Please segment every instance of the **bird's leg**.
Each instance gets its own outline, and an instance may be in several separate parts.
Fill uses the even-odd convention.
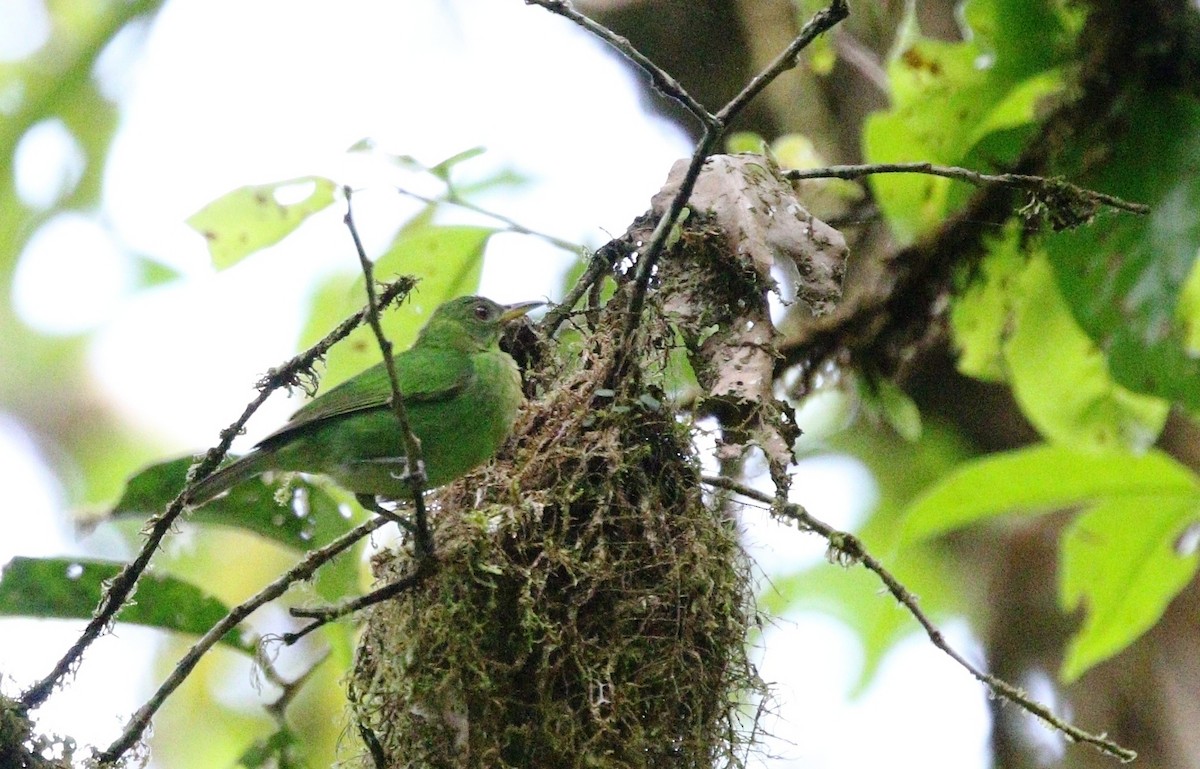
[[[396,516],[383,513],[390,520],[395,520],[414,536],[414,543],[419,556],[431,555],[433,551],[433,544],[427,521],[423,498],[427,476],[423,461],[417,461],[415,467],[403,456],[386,456],[359,460],[357,464],[388,468],[398,468],[386,470],[392,479],[408,484],[413,494],[414,516],[402,522]],[[378,507],[372,505],[369,509],[379,511]]]
[[[380,504],[376,496],[368,494],[356,494],[356,500],[366,509],[390,521],[397,523],[402,529],[415,536],[417,533],[413,524],[407,518],[385,508]]]

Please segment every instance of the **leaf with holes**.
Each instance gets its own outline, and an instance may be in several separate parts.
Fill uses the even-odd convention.
[[[327,178],[309,176],[276,183],[243,186],[216,199],[191,216],[186,222],[206,239],[214,267],[221,270],[234,265],[253,252],[277,243],[296,229],[310,216],[326,208],[333,202],[336,185]]]

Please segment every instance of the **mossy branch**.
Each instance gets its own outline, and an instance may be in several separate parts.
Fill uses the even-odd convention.
[[[319,549],[311,551],[293,567],[250,598],[232,609],[197,641],[177,664],[172,672],[148,701],[136,712],[117,739],[96,757],[100,766],[112,765],[139,740],[156,712],[191,673],[202,657],[230,631],[261,606],[279,597],[294,584],[310,579],[318,568],[388,522],[386,518],[376,517],[368,520]]]
[[[152,557],[184,511],[196,484],[213,473],[227,454],[234,438],[241,433],[250,418],[273,392],[283,387],[295,386],[312,375],[313,366],[336,343],[347,336],[367,318],[369,308],[365,308],[346,320],[312,347],[289,360],[281,366],[270,370],[256,385],[258,393],[234,422],[220,432],[220,441],[189,469],[187,482],[163,512],[150,518],[144,531],[145,540],[136,557],[126,565],[110,583],[90,621],[75,642],[45,677],[24,692],[18,702],[25,711],[41,707],[66,674],[78,664],[84,652],[111,623],[130,598]],[[376,298],[376,306],[385,306],[408,294],[417,282],[410,276],[403,276],[385,287]]]
[[[376,289],[372,262],[367,256],[353,218],[352,207],[352,189],[347,186],[343,188],[347,206],[344,221],[351,235],[363,274],[368,302],[367,319],[376,339],[386,371],[391,392],[390,405],[398,423],[405,448],[405,479],[411,492],[414,509],[414,522],[415,546],[419,555],[432,556],[433,546],[424,499],[424,494],[427,478],[420,441],[411,428],[400,387],[392,345],[383,331],[380,319],[380,304]],[[404,526],[403,521],[387,512],[372,498],[369,509]]]

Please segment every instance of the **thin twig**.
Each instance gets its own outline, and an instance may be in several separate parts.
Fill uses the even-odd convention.
[[[1114,196],[1077,186],[1062,179],[1023,174],[987,174],[960,167],[942,166],[925,162],[839,165],[820,168],[787,171],[784,175],[789,180],[828,178],[851,180],[877,174],[914,173],[950,178],[977,186],[994,183],[1026,189],[1035,193],[1064,192],[1086,203],[1099,204],[1142,215],[1150,213],[1150,206],[1125,200]]]
[[[504,215],[489,210],[461,197],[451,187],[446,198],[433,198],[397,186],[396,191],[400,194],[430,205],[450,204],[493,219],[505,225],[508,231],[537,238],[561,249],[577,254],[586,253],[586,248],[580,244],[565,240],[544,232],[534,230]]]
[[[655,229],[647,246],[639,257],[633,294],[630,301],[629,318],[625,331],[627,338],[640,322],[648,287],[658,261],[661,257],[670,232],[689,199],[706,160],[714,152],[729,125],[756,96],[782,73],[797,66],[799,53],[820,35],[834,27],[850,14],[846,0],[833,0],[829,7],[817,12],[804,26],[799,34],[786,49],[715,115],[708,115],[704,122],[704,133],[694,152],[683,180]]]
[[[437,561],[431,557],[426,556],[417,558],[416,569],[411,573],[366,594],[331,606],[309,609],[293,608],[289,611],[293,617],[314,620],[297,632],[282,635],[284,644],[291,645],[323,625],[373,605],[390,599],[416,586],[434,571]]]
[[[628,40],[575,10],[568,0],[525,0],[527,5],[536,5],[563,17],[582,27],[591,34],[609,45],[642,70],[649,76],[652,86],[661,94],[677,102],[702,123],[710,122],[713,118],[711,114],[696,100],[688,94],[676,79],[635,48]]]
[[[415,528],[415,545],[419,555],[430,556],[433,552],[433,544],[428,524],[427,513],[424,502],[424,489],[427,477],[423,462],[420,440],[412,431],[401,392],[391,343],[384,334],[380,320],[372,263],[366,254],[352,215],[352,189],[347,186],[343,188],[347,207],[344,221],[352,237],[364,276],[368,301],[368,320],[376,338],[387,373],[391,392],[390,404],[398,422],[405,447],[405,477],[413,497]]]
[[[315,362],[326,354],[332,345],[344,338],[366,318],[367,312],[365,308],[349,318],[316,344],[279,367],[270,370],[256,385],[259,393],[246,407],[239,418],[220,432],[220,441],[190,468],[184,487],[163,512],[148,519],[145,534],[146,539],[134,560],[125,565],[109,584],[90,622],[48,675],[24,692],[20,699],[20,707],[25,711],[41,707],[65,674],[76,666],[85,651],[113,620],[132,595],[151,558],[188,504],[194,486],[213,472],[225,457],[234,438],[242,432],[249,419],[275,389],[297,385],[305,375],[310,373]],[[416,283],[412,277],[404,276],[385,287],[378,297],[379,303],[388,304],[409,292]]]
[[[715,151],[728,126],[755,97],[781,74],[797,65],[799,53],[821,34],[830,29],[850,14],[846,0],[833,0],[829,7],[815,14],[786,49],[715,115],[688,94],[676,80],[633,47],[627,40],[579,13],[566,0],[525,0],[529,4],[538,5],[576,23],[612,47],[648,74],[653,85],[664,96],[679,103],[701,124],[703,131],[678,190],[671,200],[639,257],[624,333],[627,339],[639,325],[649,285],[670,233],[692,192],[706,159]]]
[[[639,325],[649,285],[672,228],[686,205],[706,159],[714,152],[727,127],[756,95],[781,74],[797,65],[799,53],[819,35],[830,29],[850,14],[846,0],[833,0],[829,7],[815,14],[792,43],[765,69],[715,115],[688,94],[676,80],[635,48],[626,39],[577,12],[566,0],[526,0],[527,4],[537,5],[572,21],[608,44],[648,74],[653,85],[662,95],[679,103],[701,124],[703,131],[679,188],[659,220],[645,248],[640,254],[624,332],[627,339]],[[556,324],[561,322],[563,316],[555,316]],[[586,287],[579,283],[580,295]],[[573,303],[565,307],[568,312]]]
[[[941,632],[918,606],[917,598],[875,558],[868,553],[858,538],[848,533],[837,530],[809,514],[802,506],[794,503],[779,504],[775,498],[730,478],[719,476],[705,476],[700,480],[707,485],[733,492],[770,506],[778,514],[796,521],[804,528],[820,535],[828,541],[831,553],[846,563],[860,563],[879,578],[897,601],[901,603],[923,628],[933,644],[996,694],[1022,708],[1071,740],[1088,744],[1125,762],[1133,761],[1137,756],[1136,752],[1108,740],[1105,736],[1087,732],[1059,718],[1045,706],[1029,697],[1021,689],[976,667],[950,646]]]
[[[541,328],[547,338],[552,336],[569,316],[577,303],[604,275],[607,271],[612,269],[612,261],[605,256],[605,248],[601,248],[594,252],[588,263],[588,267],[563,298],[558,304],[554,305],[541,321]]]
[[[735,119],[738,115],[755,97],[781,74],[799,65],[799,54],[819,36],[832,28],[849,16],[849,7],[846,0],[832,0],[829,6],[815,13],[785,50],[718,112],[716,119],[725,126]]]
[[[113,764],[140,739],[153,716],[166,700],[190,674],[202,657],[230,631],[258,608],[283,594],[294,584],[311,578],[319,567],[388,522],[385,518],[373,517],[319,549],[310,552],[293,567],[243,603],[232,609],[197,641],[177,664],[172,672],[153,695],[132,717],[120,735],[110,746],[96,757],[101,766]]]

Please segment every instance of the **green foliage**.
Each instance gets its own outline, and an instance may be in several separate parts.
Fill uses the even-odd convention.
[[[1004,516],[1031,516],[1075,506],[1084,510],[1064,532],[1060,549],[1060,597],[1065,611],[1087,607],[1085,623],[1071,643],[1061,672],[1064,679],[1072,681],[1092,666],[1120,651],[1156,622],[1170,600],[1193,578],[1199,561],[1194,553],[1181,553],[1177,543],[1185,530],[1200,520],[1200,478],[1163,453],[1152,451],[1140,456],[1117,453],[1082,453],[1054,445],[993,455],[965,463],[927,490],[907,511],[904,527],[906,541],[913,542]]]
[[[1061,674],[1068,681],[1119,651],[1147,630],[1195,571],[1195,558],[1176,553],[1175,541],[1198,514],[1196,479],[1184,467],[1149,449],[1160,434],[1173,403],[1195,412],[1200,404],[1200,361],[1196,360],[1197,297],[1196,256],[1200,250],[1199,109],[1193,102],[1149,93],[1124,108],[1126,131],[1114,136],[1105,161],[1086,177],[1068,172],[1071,180],[1154,207],[1149,218],[1104,212],[1089,226],[1045,236],[1030,236],[1013,223],[986,243],[986,257],[951,306],[951,322],[963,374],[1009,386],[1024,416],[1051,445],[977,460],[935,483],[906,514],[907,541],[915,541],[986,519],[1084,507],[1063,533],[1060,555],[1061,599],[1065,610],[1085,609],[1084,624],[1071,643]],[[971,167],[1002,164],[1020,150],[1047,98],[1063,92],[1063,71],[1082,17],[1058,4],[1041,0],[974,0],[964,5],[964,18],[973,34],[964,44],[923,39],[911,24],[888,68],[894,89],[893,108],[870,119],[863,140],[870,161],[924,160]],[[944,179],[876,178],[875,191],[892,228],[904,241],[938,224],[966,198]],[[1062,168],[1085,167],[1083,159],[1065,157]]]
[[[278,242],[290,234],[310,216],[333,204],[336,185],[328,179],[311,176],[276,183],[242,186],[209,203],[187,220],[188,224],[205,238],[215,267],[220,270],[232,266],[251,254]]]
[[[1062,667],[1062,680],[1072,682],[1091,667],[1121,651],[1157,622],[1169,603],[1195,576],[1200,555],[1180,551],[1180,539],[1184,531],[1200,520],[1200,495],[1194,491],[1176,496],[1158,493],[1141,496],[1113,496],[1105,498],[1077,517],[1064,532],[1061,547],[1060,599],[1064,610],[1087,609],[1081,630],[1071,639]]]
[[[1072,448],[1103,450],[1143,450],[1152,444],[1164,425],[1170,404],[1161,399],[1137,395],[1113,381],[1104,355],[1079,327],[1061,295],[1046,257],[1040,250],[1024,242],[1014,226],[1002,237],[991,240],[981,275],[957,300],[951,314],[955,339],[963,354],[958,365],[964,373],[990,381],[1007,381],[1023,413],[1045,438]]]
[[[87,559],[65,558],[30,558],[17,556],[7,563],[0,574],[0,616],[66,619],[90,619],[100,600],[105,584],[117,575],[124,564]],[[117,617],[119,621],[201,636],[228,613],[228,607],[203,589],[171,576],[149,572],[139,581],[138,600],[125,606]],[[255,645],[236,630],[232,630],[221,639],[222,644],[249,654],[255,654]]]
[[[1073,23],[1048,0],[973,0],[964,6],[964,17],[972,33],[966,42],[950,43],[921,36],[912,9],[887,67],[892,90],[892,108],[871,116],[864,127],[863,150],[868,161],[876,163],[923,161],[949,165],[1001,164],[1012,159],[1021,144],[1011,136],[1002,142],[994,141],[998,134],[1016,132],[1016,136],[1027,136],[1043,102],[1061,92],[1065,83],[1060,68],[1074,40]],[[935,225],[965,200],[964,191],[945,178],[881,175],[871,179],[877,200],[898,239],[908,241]]]
[[[298,755],[299,741],[296,735],[285,726],[272,734],[268,738],[257,741],[239,757],[238,765],[247,769],[298,769],[307,765]]]
[[[858,389],[860,403],[867,415],[887,424],[903,439],[911,443],[919,440],[922,430],[922,423],[919,410],[915,402],[893,381],[881,380],[861,380]]]
[[[238,485],[228,493],[210,501],[191,512],[188,519],[193,522],[229,526],[245,530],[287,547],[301,551],[323,546],[350,529],[352,522],[338,512],[337,504],[323,488],[298,478],[292,480],[292,491],[303,499],[283,505],[274,486],[256,478]],[[145,519],[164,510],[183,487],[187,472],[195,459],[189,456],[163,462],[144,468],[128,479],[124,493],[106,516],[110,519]]]
[[[1154,212],[1148,217],[1114,216],[1101,219],[1093,226],[1056,235],[1046,240],[1046,250],[1064,298],[1081,327],[1107,355],[1113,378],[1129,390],[1168,399],[1200,415],[1200,362],[1195,353],[1196,308],[1193,272],[1200,247],[1200,104],[1165,94],[1148,93],[1126,109],[1127,130],[1111,148],[1111,154],[1088,183],[1111,193],[1150,204]]]
[[[341,505],[325,488],[293,475],[284,494],[277,485],[257,477],[240,484],[227,493],[191,511],[187,519],[194,524],[225,526],[244,531],[300,553],[324,546],[350,529],[357,522],[349,516],[350,507]],[[103,521],[144,520],[164,510],[181,490],[194,458],[189,456],[161,462],[142,469],[128,479],[124,492],[104,518],[88,522],[93,526]],[[343,557],[321,569],[315,582],[319,594],[329,600],[336,600],[353,591],[358,585],[359,569],[355,558]]]

